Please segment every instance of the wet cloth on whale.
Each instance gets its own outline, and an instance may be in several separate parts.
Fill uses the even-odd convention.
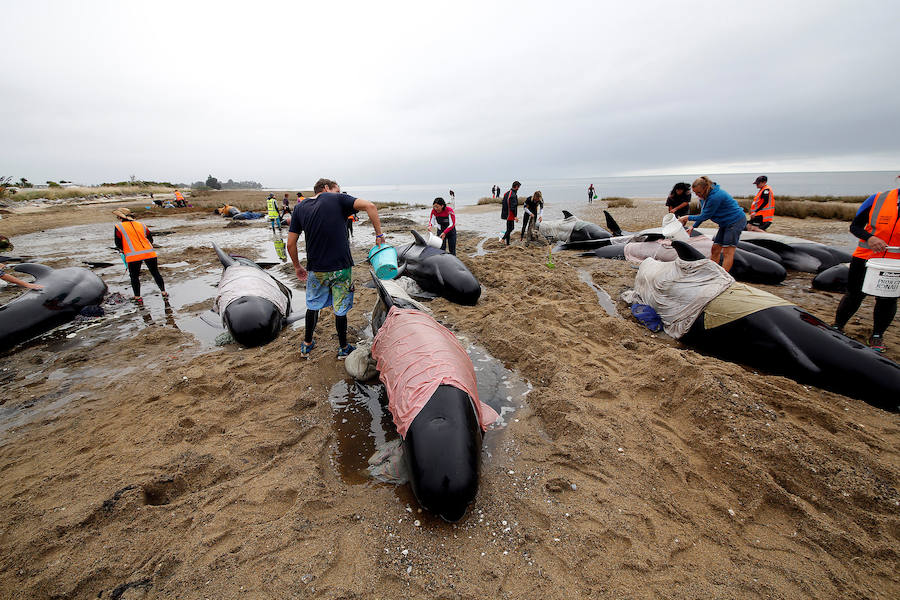
[[[671,242],[667,240],[656,240],[654,241],[637,241],[627,243],[624,248],[624,255],[627,261],[636,263],[640,263],[645,259],[649,257],[662,261],[668,262],[677,259],[677,253],[671,245]],[[713,241],[711,239],[702,235],[691,237],[686,243],[694,247],[703,255],[709,257]]]
[[[484,430],[499,417],[491,407],[479,401],[476,378],[473,365],[465,350],[453,334],[429,315],[417,310],[391,307],[385,322],[380,328],[372,346],[372,354],[376,361],[381,380],[386,386],[389,400],[388,407],[400,435],[404,438],[415,418],[440,385],[449,385],[465,391],[473,401],[479,423]]]
[[[540,233],[552,241],[568,242],[571,237],[573,231],[578,231],[590,223],[581,220],[574,216],[570,216],[562,220],[550,221],[544,221],[540,224],[539,229]]]
[[[685,334],[710,302],[735,282],[734,278],[718,265],[709,260],[686,261],[679,259],[669,262],[664,262],[648,257],[641,264],[635,279],[634,290],[624,292],[622,296],[625,302],[646,304],[654,308],[662,320],[665,333],[675,338],[680,338]]]
[[[742,283],[735,282],[710,302],[703,311],[704,317],[704,328],[709,329],[723,325],[759,311],[776,306],[793,306],[794,304],[777,296]]]
[[[244,265],[237,264],[227,267],[218,286],[218,292],[214,304],[215,311],[222,315],[229,304],[240,297],[249,296],[261,297],[273,303],[282,315],[286,314],[288,303],[288,299],[273,278],[258,268]]]

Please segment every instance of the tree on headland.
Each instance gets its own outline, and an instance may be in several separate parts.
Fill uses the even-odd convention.
[[[55,181],[46,181],[46,184],[51,188],[61,187],[59,183]]]
[[[9,186],[12,178],[8,176],[4,176],[0,175],[0,198],[6,197],[9,194],[7,189]]]
[[[22,176],[18,182],[16,182],[16,186],[22,188],[31,188],[34,186],[25,178],[23,177]]]
[[[212,189],[221,190],[222,186],[218,179],[209,174],[205,184],[207,188]]]

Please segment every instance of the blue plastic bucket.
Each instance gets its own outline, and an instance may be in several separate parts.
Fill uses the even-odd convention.
[[[376,277],[382,280],[389,280],[395,278],[398,272],[397,259],[397,252],[394,247],[385,243],[372,247],[369,252],[368,258],[375,271]]]

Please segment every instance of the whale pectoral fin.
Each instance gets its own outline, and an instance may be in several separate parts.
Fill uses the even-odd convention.
[[[822,371],[820,367],[807,357],[805,352],[792,340],[788,337],[779,329],[773,328],[769,333],[780,342],[783,347],[789,354],[801,367],[814,374],[820,374]]]
[[[305,318],[305,314],[296,314],[294,315],[288,316],[285,320],[285,325],[290,325],[300,320],[301,319]]]
[[[398,278],[403,275],[406,270],[408,263],[404,262],[398,268],[397,273],[394,279]]]
[[[417,231],[413,230],[411,230],[411,232],[415,240],[415,245],[420,245],[425,246],[427,245],[424,239]]]
[[[37,280],[41,277],[53,272],[52,268],[43,264],[31,263],[23,263],[13,267],[16,271],[32,275]]]
[[[443,278],[441,274],[440,270],[436,270],[435,273],[435,277],[437,280],[440,286],[443,286],[444,284]]]

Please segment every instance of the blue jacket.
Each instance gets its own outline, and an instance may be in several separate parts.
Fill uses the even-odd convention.
[[[730,194],[720,188],[716,183],[703,203],[701,213],[698,215],[689,216],[687,220],[694,221],[696,226],[706,220],[711,220],[721,226],[725,226],[733,224],[741,218],[745,217],[744,211],[733,198]]]

